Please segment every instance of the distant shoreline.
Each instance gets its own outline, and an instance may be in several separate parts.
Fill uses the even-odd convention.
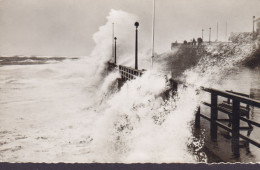
[[[79,58],[73,57],[75,58],[58,57],[40,57],[32,56],[28,57],[22,56],[23,57],[18,56],[14,56],[12,57],[0,57],[0,66],[7,65],[29,65],[46,64],[51,64],[48,62],[60,62],[66,59],[68,59],[75,60]]]

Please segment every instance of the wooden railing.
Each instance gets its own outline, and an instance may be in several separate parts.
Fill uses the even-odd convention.
[[[253,126],[260,127],[259,123],[249,119],[249,106],[260,107],[260,101],[252,99],[247,96],[240,93],[232,92],[231,91],[227,92],[214,89],[210,88],[203,88],[201,89],[211,94],[211,103],[203,102],[203,104],[211,108],[210,117],[200,113],[200,106],[198,109],[195,119],[195,127],[198,128],[200,127],[200,117],[204,118],[210,122],[210,134],[212,142],[217,140],[217,127],[220,127],[225,130],[232,133],[232,151],[234,155],[238,157],[240,155],[239,150],[239,138],[243,139],[247,142],[252,144],[259,148],[260,148],[260,143],[250,138],[249,137],[250,133],[246,136],[240,133],[240,130],[248,130],[253,131]],[[228,99],[226,105],[222,105],[218,104],[218,96],[220,96]],[[229,119],[218,119],[218,110],[228,115]],[[248,123],[248,127],[240,127],[240,121],[244,121],[244,122]],[[232,124],[228,125],[221,122],[229,122]],[[246,104],[246,107],[241,106],[241,103]]]
[[[210,122],[210,136],[212,141],[217,141],[217,132],[219,127],[231,133],[232,135],[232,145],[231,145],[234,156],[238,157],[240,154],[240,147],[239,142],[240,138],[247,142],[252,144],[259,148],[260,148],[260,143],[249,137],[253,129],[253,126],[260,127],[260,123],[257,122],[250,119],[250,106],[256,107],[260,108],[260,101],[249,98],[249,96],[241,93],[230,91],[221,91],[216,89],[201,87],[202,90],[211,94],[211,103],[203,102],[201,103],[211,108],[210,117],[200,113],[200,107],[198,108],[195,119],[195,127],[200,129],[200,118],[202,117]],[[125,66],[119,65],[118,67],[123,81],[131,80],[137,77],[142,75],[145,70],[138,70]],[[228,119],[218,119],[218,111],[228,115]],[[218,104],[218,96],[223,97],[227,99],[227,101],[222,103],[223,104]],[[240,121],[246,122],[248,125],[248,127],[240,127]],[[174,83],[171,88],[177,89],[177,84],[180,84],[180,82],[175,82],[173,79]],[[248,130],[247,136],[240,133],[241,130]],[[241,104],[247,105],[243,107]],[[229,124],[224,123],[222,122],[228,122]]]
[[[140,77],[143,73],[145,70],[138,70],[128,67],[120,65],[119,66],[119,71],[121,75],[121,76],[124,81],[129,80],[135,79],[136,77]]]

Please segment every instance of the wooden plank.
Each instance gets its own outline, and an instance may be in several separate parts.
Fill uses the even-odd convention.
[[[240,118],[239,108],[240,110],[240,102],[237,100],[233,100],[232,111],[232,148],[233,154],[237,157],[239,157],[240,154],[239,149],[239,133],[240,121],[239,116]]]
[[[242,93],[230,91],[226,91],[226,92],[231,93],[242,96],[247,97],[249,97],[249,95]]]
[[[212,104],[211,111],[211,119],[210,128],[211,134],[210,132],[211,136],[211,140],[213,141],[217,141],[217,126],[216,121],[218,117],[217,103],[218,99],[217,96],[218,98],[217,94],[213,93],[211,95],[211,106]]]
[[[211,118],[205,115],[201,114],[200,113],[200,117],[201,117],[209,121],[211,121]]]
[[[218,108],[221,108],[231,114],[232,114],[232,105],[227,104],[223,103],[221,104],[220,105],[219,103]],[[240,106],[239,111],[240,115],[243,116],[248,116],[249,114],[249,110],[247,110],[244,108]]]
[[[251,124],[252,125],[257,126],[255,127],[260,127],[260,124],[259,123],[252,120],[248,119],[244,117],[239,116],[241,117],[240,118],[241,120]]]
[[[240,119],[245,122],[250,123],[252,125],[257,126],[255,127],[260,127],[260,123],[254,121],[241,116],[240,115]],[[218,110],[226,114],[231,114],[231,112],[225,110],[220,107],[218,107]],[[206,102],[203,102],[201,103],[207,106],[212,107],[211,104],[210,104]]]
[[[250,127],[240,127],[239,130],[252,130],[254,128]]]
[[[220,127],[228,131],[228,132],[232,132],[232,129],[229,127],[225,125],[218,121],[216,121],[216,124]]]
[[[260,143],[248,137],[241,134],[239,134],[239,138],[240,137],[245,140],[259,148],[260,148]]]
[[[217,121],[219,121],[222,122],[220,121],[226,122],[230,122],[232,120],[230,119],[217,119]]]
[[[245,103],[250,105],[255,106],[260,108],[260,101],[258,100],[256,100],[246,97],[234,94],[223,91],[217,90],[218,89],[208,88],[202,87],[202,90],[212,93],[214,92],[215,93],[220,96],[230,98],[234,100],[236,100],[240,102]]]
[[[199,106],[195,116],[195,126],[196,128],[200,128],[200,108]]]

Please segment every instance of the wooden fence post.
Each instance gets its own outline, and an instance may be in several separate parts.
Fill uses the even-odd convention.
[[[232,149],[234,156],[239,157],[240,153],[239,152],[239,134],[240,118],[240,111],[239,113],[240,106],[240,102],[236,100],[233,100],[232,111]]]
[[[195,116],[195,128],[200,128],[200,106],[199,106]]]
[[[217,102],[217,96],[218,98],[217,93],[216,95],[213,91],[211,94],[211,122],[210,126],[211,138],[212,141],[217,141],[217,126],[216,121],[218,117]]]

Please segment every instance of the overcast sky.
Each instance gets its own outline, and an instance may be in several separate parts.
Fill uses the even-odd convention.
[[[144,30],[151,34],[152,10],[153,0],[0,0],[0,55],[10,56],[11,55],[44,55],[67,56],[85,56],[89,54],[95,45],[93,41],[92,35],[99,30],[97,29],[106,23],[106,17],[109,13],[111,9],[122,10],[137,15],[140,19],[140,29]],[[176,41],[180,42],[201,36],[201,29],[205,28],[204,38],[208,40],[208,28],[212,26],[212,39],[216,39],[216,26],[218,21],[219,27],[219,39],[224,41],[225,31],[225,23],[227,20],[228,26],[228,32],[252,31],[252,16],[260,17],[260,0],[156,0],[156,8],[155,51],[160,53],[170,49],[170,43]],[[134,26],[128,30],[134,32]],[[145,37],[149,40],[152,37]]]

